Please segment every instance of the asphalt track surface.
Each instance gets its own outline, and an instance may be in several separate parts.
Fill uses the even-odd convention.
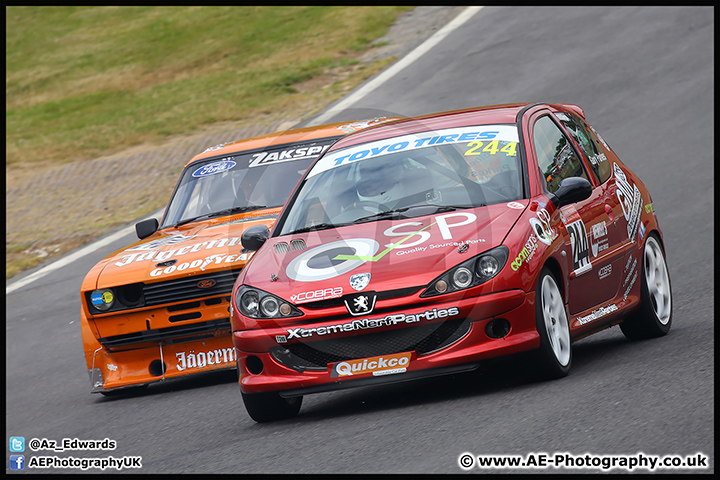
[[[459,455],[520,455],[565,452],[575,455],[708,455],[708,468],[694,472],[714,473],[714,180],[713,157],[714,119],[713,8],[615,8],[516,8],[486,7],[412,64],[331,121],[385,114],[414,115],[471,106],[524,101],[576,103],[583,107],[590,122],[649,188],[665,239],[674,297],[673,329],[665,338],[632,343],[615,327],[575,343],[572,374],[562,380],[537,383],[528,379],[517,362],[501,361],[478,372],[405,383],[306,396],[300,414],[295,419],[269,424],[256,424],[245,414],[234,373],[215,374],[153,386],[143,394],[110,398],[90,394],[79,329],[79,287],[87,271],[105,255],[134,241],[130,235],[6,295],[6,437],[116,440],[116,450],[53,453],[24,451],[26,456],[89,457],[142,456],[142,470],[122,470],[131,473],[461,473]],[[602,469],[525,469],[483,470],[473,467],[475,473],[511,473],[596,472]],[[70,473],[83,471],[53,468],[34,472]],[[665,473],[692,472],[681,470],[659,470]]]

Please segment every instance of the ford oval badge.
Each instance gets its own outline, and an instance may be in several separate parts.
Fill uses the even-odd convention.
[[[221,160],[221,161],[210,163],[202,166],[195,170],[192,174],[193,177],[199,177],[208,176],[223,172],[228,170],[232,168],[236,165],[236,161],[226,160]]]
[[[216,285],[217,284],[216,280],[210,279],[205,279],[198,282],[197,285],[198,288],[204,288],[202,289],[210,288]]]

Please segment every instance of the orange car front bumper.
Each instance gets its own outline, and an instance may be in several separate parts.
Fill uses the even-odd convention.
[[[229,330],[221,330],[214,332],[213,336],[197,339],[192,338],[175,340],[171,343],[163,341],[146,343],[129,348],[109,350],[96,340],[87,324],[83,322],[83,332],[86,360],[93,393],[107,392],[124,388],[146,385],[174,378],[217,370],[237,369],[236,354]]]

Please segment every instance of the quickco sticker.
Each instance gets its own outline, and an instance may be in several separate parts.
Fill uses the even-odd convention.
[[[351,360],[340,362],[330,365],[331,377],[333,378],[350,376],[371,373],[376,376],[400,373],[406,372],[412,356],[412,352],[394,354],[372,357],[363,359]]]

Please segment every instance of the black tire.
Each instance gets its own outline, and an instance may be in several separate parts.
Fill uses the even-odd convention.
[[[671,328],[672,320],[672,293],[669,273],[663,249],[657,237],[653,233],[647,237],[643,250],[641,265],[641,305],[639,309],[628,315],[620,325],[623,334],[630,340],[639,340],[659,337],[667,334]]]
[[[283,398],[279,394],[274,392],[250,394],[246,394],[241,391],[242,398],[247,411],[250,417],[256,422],[261,423],[274,421],[291,418],[297,415],[301,407],[303,396],[288,398]]]
[[[572,352],[568,317],[563,298],[554,276],[548,268],[544,267],[541,272],[536,287],[536,325],[540,338],[540,346],[533,357],[535,374],[540,379],[545,380],[561,378],[569,374],[572,363]]]

